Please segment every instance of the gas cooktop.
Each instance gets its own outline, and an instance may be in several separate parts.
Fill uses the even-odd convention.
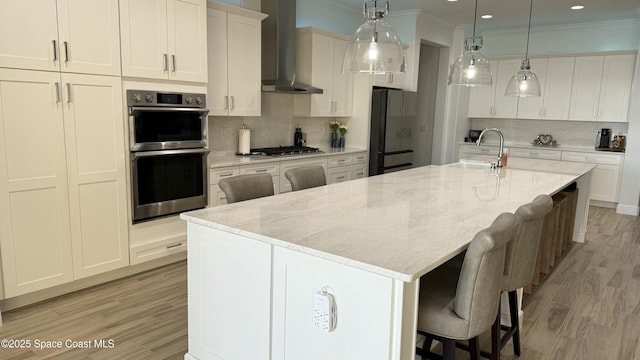
[[[321,151],[317,148],[305,146],[277,146],[279,147],[257,148],[250,150],[252,155],[282,156],[287,155],[292,155],[314,153],[320,153]]]

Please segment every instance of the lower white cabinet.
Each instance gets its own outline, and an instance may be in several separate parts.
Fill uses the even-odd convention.
[[[590,199],[593,200],[608,202],[618,202],[619,188],[622,172],[623,154],[600,154],[563,151],[562,160],[589,163],[596,164],[596,168],[591,172],[590,195]]]
[[[0,69],[0,248],[5,297],[13,297],[129,265],[125,165],[124,127],[121,80],[117,77]]]
[[[549,160],[561,160],[562,155],[562,151],[558,150],[542,149],[538,149],[514,148],[510,148],[508,154],[511,158],[512,157],[535,158]]]
[[[386,277],[220,230],[188,222],[188,264],[189,292],[188,297],[189,351],[184,359],[307,359],[311,360],[332,359],[400,359],[399,350],[392,345],[400,341],[394,337],[400,333],[403,284]],[[324,290],[331,293],[335,300],[338,326],[333,331],[326,333],[314,327],[313,294]],[[400,304],[393,301],[400,297]],[[251,339],[249,347],[246,339]]]

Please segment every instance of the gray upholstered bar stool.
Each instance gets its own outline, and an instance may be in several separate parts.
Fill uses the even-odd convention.
[[[308,166],[291,169],[286,171],[285,176],[290,182],[292,186],[292,191],[296,191],[321,186],[326,185],[326,179],[324,169],[322,166],[317,165],[313,166]]]
[[[219,181],[219,186],[226,196],[227,202],[230,204],[236,202],[274,195],[274,187],[272,177],[270,174],[264,173],[259,174],[254,174],[240,175],[223,179]]]
[[[429,356],[431,344],[433,339],[443,342],[443,355],[445,360],[454,359],[455,345],[456,340],[469,340],[472,360],[479,357],[478,335],[490,329],[498,313],[500,288],[504,265],[506,245],[515,235],[517,224],[515,214],[503,213],[497,217],[489,227],[477,233],[470,243],[465,255],[459,275],[454,271],[444,267],[440,267],[428,273],[420,279],[420,291],[418,313],[418,332],[426,337],[423,348],[417,348],[417,353],[424,358]]]
[[[500,313],[496,318],[491,331],[492,343],[491,359],[499,359],[500,350],[505,346],[509,339],[513,338],[514,355],[520,356],[520,337],[519,314],[517,295],[517,290],[529,284],[532,280],[539,247],[544,217],[553,209],[553,201],[551,197],[543,194],[536,197],[533,201],[518,208],[515,213],[518,223],[515,238],[506,246],[506,252],[504,272],[501,283],[501,292],[508,292],[509,307],[511,326],[507,327],[500,324]],[[505,334],[500,339],[500,329],[505,330]]]

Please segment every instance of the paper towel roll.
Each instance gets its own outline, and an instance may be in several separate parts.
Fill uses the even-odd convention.
[[[244,128],[239,130],[239,148],[238,153],[243,154],[249,154],[250,152],[250,129],[246,129]]]

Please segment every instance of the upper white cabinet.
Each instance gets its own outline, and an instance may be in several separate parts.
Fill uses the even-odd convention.
[[[209,115],[224,116],[261,116],[261,21],[266,18],[265,14],[237,8],[217,3],[210,2],[207,10],[208,56],[209,69],[208,82],[208,107],[210,111]]]
[[[0,18],[0,67],[58,71],[78,73],[113,75],[120,75],[120,38],[117,0],[25,0],[3,2]]]
[[[342,64],[348,41],[348,37],[312,28],[297,28],[297,49],[296,72],[298,81],[323,89],[323,94],[300,95],[294,98],[294,113],[299,116],[330,116],[334,117],[351,116],[352,112],[353,90],[353,74],[342,74]]]
[[[532,71],[538,76],[540,82],[541,92],[541,97],[529,97],[519,98],[518,105],[517,118],[526,119],[567,120],[569,111],[574,65],[574,57],[561,57],[557,58],[547,58],[531,59],[530,62]]]
[[[135,77],[176,80],[207,83],[206,0],[120,0],[120,23],[122,38],[122,75]]]
[[[571,100],[570,105],[569,120],[623,122],[627,121],[627,117],[635,62],[635,54],[627,55],[592,56],[582,57],[576,57]]]
[[[511,60],[491,60],[490,64],[493,77],[492,86],[485,86],[473,87],[470,92],[469,117],[474,118],[490,117],[491,118],[515,118],[517,113],[518,103],[518,97],[505,96],[505,91],[509,80],[519,69],[521,61],[517,59]]]
[[[118,77],[7,69],[0,69],[0,247],[5,296],[11,297],[42,289],[128,265],[128,247],[124,128],[121,81]]]

